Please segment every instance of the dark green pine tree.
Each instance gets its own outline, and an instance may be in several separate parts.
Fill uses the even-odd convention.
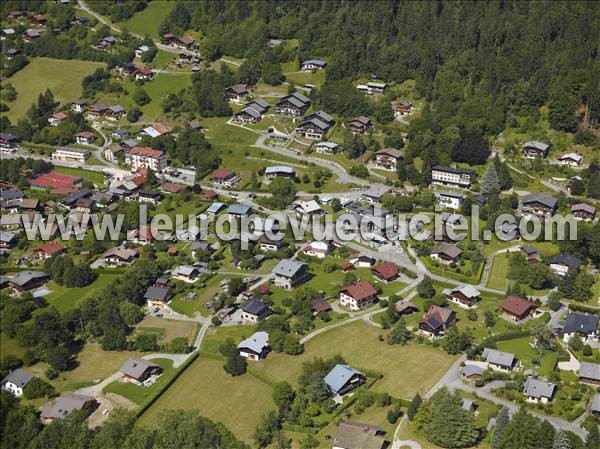
[[[416,393],[416,394],[413,398],[408,408],[407,413],[408,418],[412,421],[415,417],[423,401],[419,393]]]
[[[499,412],[496,418],[496,423],[492,435],[490,443],[491,449],[501,449],[500,443],[502,438],[502,433],[505,428],[510,420],[509,411],[507,407],[503,407]]]
[[[483,176],[480,181],[480,190],[484,195],[489,196],[496,195],[500,193],[501,189],[501,184],[494,163],[489,164]]]
[[[596,449],[600,448],[600,433],[599,429],[597,425],[592,425],[588,430],[588,434],[585,445],[585,449]]]
[[[561,431],[563,430],[558,430],[555,435],[553,444],[552,449],[572,449],[570,442],[566,435]]]
[[[537,449],[537,438],[540,425],[539,420],[528,413],[525,408],[520,408],[518,412],[514,414],[511,420],[502,433],[500,444],[498,447],[502,449]]]
[[[541,425],[538,434],[537,438],[538,442],[538,446],[537,449],[553,449],[553,446],[555,438],[556,430],[549,422],[544,420]]]
[[[560,292],[567,298],[573,298],[575,293],[575,284],[577,277],[577,272],[574,270],[569,270],[566,275],[562,277],[559,283],[558,287]]]

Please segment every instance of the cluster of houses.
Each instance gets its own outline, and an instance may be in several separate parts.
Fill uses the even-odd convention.
[[[528,141],[523,144],[522,147],[523,156],[528,159],[547,158],[550,150],[550,144],[538,141]],[[557,157],[556,162],[557,164],[574,168],[580,167],[583,160],[583,156],[574,152],[570,152]]]

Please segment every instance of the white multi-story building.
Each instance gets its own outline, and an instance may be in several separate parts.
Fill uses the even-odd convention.
[[[52,155],[52,159],[54,160],[69,161],[83,163],[89,158],[91,154],[89,150],[77,148],[63,147],[59,147]]]
[[[139,168],[147,168],[153,171],[158,172],[162,171],[167,165],[167,158],[166,154],[158,150],[148,147],[133,147],[125,158],[125,162],[131,166],[133,171]]]
[[[450,186],[460,188],[470,188],[475,174],[474,170],[439,166],[437,166],[432,169],[432,184],[439,185]]]

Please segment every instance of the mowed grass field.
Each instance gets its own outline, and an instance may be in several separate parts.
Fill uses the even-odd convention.
[[[339,354],[351,365],[360,370],[374,371],[382,374],[383,378],[374,385],[373,391],[386,392],[395,397],[410,399],[418,392],[424,393],[432,387],[452,365],[454,358],[443,351],[426,345],[412,344],[405,346],[387,344],[378,340],[378,335],[387,333],[379,329],[358,321],[324,333],[308,341],[303,354],[298,356],[291,356],[283,354],[271,353],[264,362],[255,365],[257,370],[280,382],[284,380],[296,385],[302,368],[302,363],[317,358],[329,358]]]
[[[200,414],[213,420],[222,422],[239,438],[249,443],[252,442],[252,435],[256,426],[264,413],[275,408],[272,398],[271,387],[248,374],[237,377],[231,377],[222,369],[223,361],[199,357],[174,383],[140,418],[139,423],[147,425],[156,424],[158,414],[163,410],[184,409],[198,409]]]
[[[27,66],[3,82],[10,82],[16,90],[18,95],[15,101],[8,103],[10,110],[4,113],[15,124],[20,118],[24,118],[31,105],[37,101],[38,95],[50,89],[54,95],[55,100],[62,103],[69,102],[79,97],[82,91],[81,82],[84,77],[94,72],[97,68],[104,67],[105,63],[75,60],[62,60],[43,57],[33,58]]]
[[[186,338],[190,342],[192,342],[197,332],[197,324],[193,322],[178,320],[161,319],[153,316],[146,316],[141,322],[136,325],[136,330],[154,332],[160,334],[160,341],[163,343],[169,342],[175,338],[182,337]]]
[[[156,40],[159,37],[158,32],[160,25],[176,5],[174,1],[160,0],[156,0],[149,2],[144,10],[137,13],[127,20],[116,24],[122,28],[126,28],[131,32],[138,34],[142,36],[149,35]]]

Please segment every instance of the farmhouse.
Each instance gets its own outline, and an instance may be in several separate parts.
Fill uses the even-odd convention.
[[[516,296],[508,296],[500,305],[502,315],[517,323],[529,317],[537,307],[535,303]]]
[[[301,70],[304,71],[310,71],[314,70],[323,69],[327,66],[327,62],[323,60],[317,59],[309,59],[311,60],[306,60],[302,62],[301,66]]]
[[[570,212],[574,216],[576,220],[583,221],[594,221],[595,217],[596,211],[595,207],[584,203],[579,203],[571,206]]]
[[[456,319],[456,313],[450,309],[444,308],[438,306],[432,305],[424,316],[419,321],[419,333],[423,334],[431,338],[437,338],[443,336],[449,327],[453,325]]]
[[[127,153],[125,157],[125,163],[131,166],[132,171],[136,171],[140,168],[146,168],[156,172],[161,172],[167,165],[167,158],[166,154],[159,150],[156,150],[150,147],[142,147],[136,146]]]
[[[27,371],[19,368],[10,372],[2,381],[1,386],[2,390],[8,391],[17,397],[22,397],[24,390],[29,383],[34,377],[34,375]]]
[[[516,364],[516,360],[514,354],[496,350],[497,349],[484,348],[482,355],[484,359],[488,364],[490,368],[506,372],[511,371],[515,368]]]
[[[559,254],[552,257],[548,260],[550,270],[554,273],[559,276],[565,276],[568,272],[570,270],[578,271],[582,264],[581,260],[574,256],[566,254]]]
[[[534,159],[538,157],[544,158],[547,157],[549,150],[549,145],[545,143],[537,141],[528,141],[523,144],[523,156],[529,159]]]
[[[119,370],[123,375],[124,380],[126,380],[141,383],[145,382],[149,377],[161,374],[163,371],[159,365],[141,358],[133,358],[127,360],[123,366]]]
[[[68,117],[66,113],[62,112],[58,112],[51,115],[48,119],[48,123],[52,126],[58,126],[64,122]]]
[[[302,252],[307,255],[313,257],[320,259],[324,259],[328,255],[329,255],[333,248],[333,243],[330,241],[313,241],[303,248]]]
[[[9,133],[0,133],[0,148],[2,151],[13,152],[19,148],[19,140],[17,136],[13,134]]]
[[[356,311],[371,307],[377,300],[377,291],[372,285],[364,281],[358,281],[346,287],[340,291],[340,304],[349,310]]]
[[[295,92],[296,93],[289,94],[281,98],[281,100],[276,104],[275,108],[276,114],[285,116],[294,117],[302,116],[310,106],[311,102],[309,98],[299,93]]]
[[[136,250],[127,248],[123,246],[118,246],[108,250],[101,256],[104,260],[105,264],[109,266],[118,266],[131,264],[138,255],[138,253]]]
[[[89,120],[96,120],[103,116],[106,111],[108,110],[108,106],[100,103],[97,103],[87,107],[85,113],[84,112],[84,117]]]
[[[564,165],[569,166],[574,168],[580,166],[583,159],[583,156],[580,155],[576,153],[568,153],[564,155],[563,155],[558,158],[558,162],[560,165]]]
[[[378,151],[375,155],[376,159],[375,159],[377,167],[386,170],[390,170],[395,171],[397,167],[397,163],[401,160],[403,156],[401,151],[394,148],[385,148]]]
[[[116,121],[122,118],[126,115],[126,111],[122,106],[118,105],[113,105],[108,108],[105,113],[105,117],[109,120],[114,121]]]
[[[89,150],[79,148],[63,147],[58,147],[52,154],[52,159],[55,160],[67,161],[76,162],[84,164],[86,160],[90,157],[91,153]]]
[[[455,245],[442,245],[432,251],[429,258],[445,264],[457,263],[461,256],[463,251]]]
[[[364,116],[359,116],[349,120],[348,125],[349,130],[354,134],[362,134],[368,131],[372,126],[372,122],[368,117]]]
[[[371,272],[373,276],[384,282],[389,282],[393,281],[398,278],[398,269],[397,265],[391,262],[386,261],[372,267],[371,268]]]
[[[225,89],[225,94],[228,99],[235,102],[239,103],[245,100],[249,93],[248,89],[246,84],[235,84]]]
[[[306,138],[316,140],[321,140],[335,124],[335,120],[328,114],[322,111],[318,111],[305,117],[303,121],[297,129],[296,128],[297,133]]]
[[[448,288],[443,290],[443,293],[448,301],[452,302],[462,307],[467,308],[471,308],[476,306],[480,296],[480,292],[474,287],[470,285],[464,285],[458,288]]]
[[[56,419],[64,419],[70,412],[86,410],[86,411],[90,411],[97,406],[97,402],[93,397],[81,394],[74,393],[72,394],[66,394],[59,397],[52,403],[44,406],[42,409],[40,416],[43,422],[48,423]]]
[[[526,397],[526,401],[532,403],[540,403],[545,404],[553,400],[556,390],[556,385],[552,383],[532,378],[528,378],[524,384],[523,391]]]
[[[60,255],[66,253],[66,247],[62,245],[56,241],[50,241],[41,245],[33,250],[33,257],[37,260],[46,259],[56,255]]]
[[[599,319],[597,315],[590,315],[574,312],[568,314],[565,320],[563,328],[563,341],[567,342],[576,335],[580,337],[585,341],[598,341],[599,337],[598,329]]]
[[[239,343],[237,347],[240,356],[253,361],[257,361],[266,357],[269,351],[269,337],[268,332],[260,331],[253,334],[253,335]]]
[[[338,364],[324,377],[324,382],[334,394],[341,396],[353,390],[366,382],[366,378],[365,374],[355,369],[348,365]]]
[[[600,385],[600,364],[593,363],[587,362],[581,362],[579,372],[579,382],[586,383],[596,385]]]
[[[546,217],[551,217],[556,211],[558,202],[557,199],[552,196],[545,193],[533,193],[525,196],[521,203],[521,212],[523,216],[535,216],[542,219]]]
[[[264,319],[271,314],[271,303],[267,301],[263,301],[262,299],[250,299],[241,305],[242,314],[241,316],[243,321],[248,323],[255,324]]]
[[[284,166],[272,166],[270,167],[266,167],[264,174],[266,179],[270,181],[278,177],[289,178],[296,178],[296,173],[294,167]]]
[[[162,309],[166,307],[167,301],[169,294],[169,290],[167,287],[149,286],[146,291],[144,297],[147,301],[148,308],[156,310]]]
[[[332,449],[383,449],[387,447],[388,443],[382,435],[383,431],[381,428],[368,424],[347,421],[339,424],[332,441]]]
[[[173,278],[187,282],[191,282],[189,283],[195,282],[200,274],[200,271],[196,267],[189,265],[181,265],[176,267],[172,274]]]
[[[290,259],[283,259],[276,265],[272,271],[274,275],[273,282],[275,286],[290,290],[307,281],[310,277],[307,264]]]
[[[320,154],[334,154],[338,153],[339,145],[333,142],[329,142],[325,141],[327,142],[320,142],[315,145],[316,152]]]
[[[441,166],[437,166],[432,169],[431,177],[433,185],[437,185],[448,186],[458,188],[464,188],[468,189],[472,185],[475,172],[470,169],[463,169]]]
[[[76,135],[76,143],[81,144],[83,144],[92,145],[95,140],[95,136],[93,132],[89,131],[82,131]]]
[[[315,200],[310,200],[308,201],[301,201],[293,205],[292,206],[294,211],[299,215],[307,215],[307,216],[323,214],[323,210]]]
[[[43,285],[50,279],[49,275],[41,271],[32,271],[28,270],[19,272],[9,280],[9,284],[12,288],[18,292],[30,291]]]
[[[287,245],[282,239],[278,240],[274,240],[265,235],[262,235],[259,240],[260,249],[263,251],[270,251],[275,252]]]
[[[233,171],[224,169],[218,169],[213,171],[211,176],[213,185],[217,186],[221,186],[226,188],[230,188],[234,186],[240,182],[241,178],[234,173]]]

